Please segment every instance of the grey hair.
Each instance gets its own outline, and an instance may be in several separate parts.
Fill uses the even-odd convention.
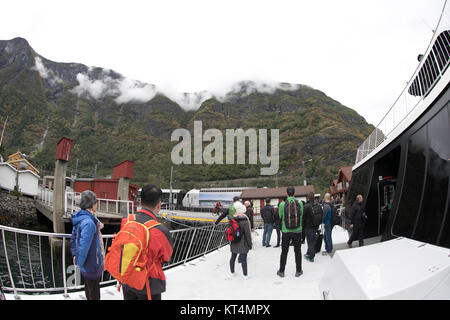
[[[92,208],[97,201],[96,194],[90,190],[86,190],[81,193],[81,198],[80,207],[83,211],[84,210]]]

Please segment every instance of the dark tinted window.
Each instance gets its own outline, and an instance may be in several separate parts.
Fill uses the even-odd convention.
[[[443,223],[442,228],[440,232],[440,236],[438,240],[438,245],[450,248],[450,192],[448,189],[447,191],[447,195],[446,212]],[[447,179],[450,175],[450,162],[449,149],[450,147],[448,141],[445,144],[445,145],[447,149],[447,162],[446,166],[447,174]],[[450,104],[447,105],[447,110],[449,114],[449,124],[450,122]]]
[[[449,124],[449,118],[447,108],[443,108],[428,124],[428,142],[427,146],[428,150],[427,169],[425,186],[420,215],[412,238],[422,241],[435,244],[437,241],[443,221],[445,210],[449,180],[450,139]]]
[[[357,171],[352,173],[352,177],[351,182],[348,193],[348,198],[347,196],[346,202],[348,205],[352,205],[356,199],[357,194],[362,194],[365,199],[367,191],[370,185],[371,180],[370,178],[372,174],[372,166],[366,166],[359,167]]]
[[[393,227],[393,234],[399,236],[403,236],[411,238],[417,217],[419,207],[423,190],[423,185],[426,161],[427,143],[427,136],[426,125],[411,136],[408,146],[407,165],[403,184],[403,188],[398,210],[395,219]]]

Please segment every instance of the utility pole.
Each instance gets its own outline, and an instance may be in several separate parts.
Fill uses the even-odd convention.
[[[8,116],[7,116],[3,126],[2,133],[0,139],[0,147],[2,144],[4,133],[8,119]]]
[[[303,178],[304,186],[308,185],[307,184],[305,172],[305,164],[313,160],[311,159],[304,161],[302,159],[302,166]]]
[[[171,166],[170,177],[170,186],[169,203],[169,209],[172,210],[172,201],[173,203],[172,199],[173,195],[172,197],[172,184],[173,170],[173,166]]]

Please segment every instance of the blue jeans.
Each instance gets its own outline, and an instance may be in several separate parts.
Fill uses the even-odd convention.
[[[329,223],[324,225],[324,232],[323,239],[325,244],[325,248],[326,252],[331,253],[333,249],[332,236],[332,230],[333,226]]]
[[[270,223],[264,223],[264,229],[262,243],[263,246],[266,246],[270,244],[270,240],[274,225]]]

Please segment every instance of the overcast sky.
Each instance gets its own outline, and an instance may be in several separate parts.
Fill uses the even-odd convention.
[[[1,1],[0,40],[8,40],[17,37],[24,37],[38,54],[57,62],[72,62],[112,69],[127,77],[156,85],[166,91],[191,92],[207,90],[217,93],[229,89],[231,84],[242,80],[273,81],[307,85],[324,92],[330,97],[355,110],[373,124],[377,124],[398,96],[417,66],[417,55],[426,50],[445,0],[273,0],[215,0],[101,1],[97,0],[57,1]]]

